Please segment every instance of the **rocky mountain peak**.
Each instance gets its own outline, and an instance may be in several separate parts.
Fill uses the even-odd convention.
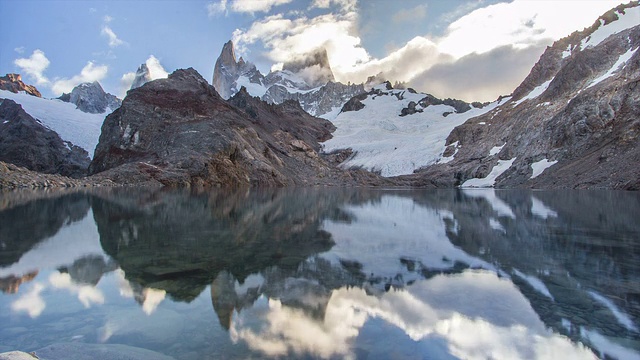
[[[22,80],[20,74],[9,73],[2,77],[0,77],[0,89],[9,91],[15,93],[22,91],[33,96],[41,97],[41,93],[37,89],[35,86],[30,85],[26,85]]]
[[[143,85],[151,80],[150,72],[148,67],[145,62],[139,66],[139,67],[136,72],[134,80],[131,86],[130,90],[135,89]]]
[[[239,68],[247,66],[243,58],[240,63],[237,62],[233,43],[231,40],[224,44],[224,45],[220,55],[216,61],[214,69],[212,84],[221,96],[226,99],[230,98],[233,94],[236,87],[235,83],[240,74]]]
[[[95,81],[91,83],[83,83],[78,85],[69,93],[65,93],[57,99],[72,103],[76,105],[78,109],[86,113],[99,114],[103,113],[109,110],[116,110],[121,104],[121,100],[111,94],[105,92],[99,82]]]
[[[289,62],[286,62],[283,66],[283,71],[289,71],[300,76],[312,87],[323,85],[331,81],[331,82],[335,81],[329,61],[327,52],[325,48],[319,48],[311,52]]]

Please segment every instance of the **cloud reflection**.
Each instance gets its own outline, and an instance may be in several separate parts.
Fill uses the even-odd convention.
[[[66,289],[72,294],[77,294],[78,300],[83,304],[85,308],[89,308],[93,304],[104,304],[105,299],[102,291],[91,285],[81,285],[74,283],[69,274],[57,272],[58,273],[52,273],[49,277],[49,281],[52,286],[57,289]]]
[[[354,349],[367,345],[359,340],[362,330],[367,328],[367,323],[373,319],[379,319],[402,330],[411,340],[433,345],[445,341],[448,354],[456,357],[468,359],[502,358],[507,359],[539,359],[548,358],[581,359],[595,357],[591,350],[547,329],[531,307],[528,301],[509,280],[500,278],[490,271],[466,271],[458,275],[441,275],[427,280],[423,280],[401,290],[393,289],[378,296],[370,294],[362,288],[346,287],[333,291],[323,319],[316,319],[301,310],[283,305],[280,301],[263,299],[254,307],[234,316],[230,331],[233,340],[246,342],[249,347],[268,356],[281,356],[309,354],[323,358],[338,357],[355,358]],[[404,340],[400,338],[384,340],[393,343]]]

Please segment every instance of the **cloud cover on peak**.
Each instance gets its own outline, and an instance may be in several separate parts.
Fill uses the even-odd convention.
[[[438,36],[426,32],[415,37],[381,57],[375,58],[363,45],[362,36],[366,34],[367,26],[388,27],[391,32],[394,22],[401,32],[402,24],[417,19],[424,21],[430,13],[427,6],[431,3],[408,3],[406,8],[399,5],[395,14],[387,15],[386,23],[371,24],[375,19],[362,17],[363,9],[373,3],[354,0],[314,0],[310,7],[317,12],[285,12],[268,13],[256,18],[249,27],[236,29],[232,36],[239,53],[247,55],[250,48],[265,48],[261,55],[274,62],[277,69],[284,62],[320,47],[326,48],[337,81],[361,83],[369,76],[381,73],[389,80],[405,82],[412,86],[441,97],[456,97],[471,101],[491,101],[501,94],[510,93],[524,78],[546,46],[560,38],[591,25],[598,16],[619,4],[618,0],[588,1],[535,1],[517,0],[510,2],[499,2],[482,7],[466,6],[457,11],[439,15],[451,21]],[[455,75],[461,73],[473,75],[473,68],[492,70],[479,76],[483,81],[475,81],[461,89],[459,76],[445,78],[431,69],[445,70],[445,74]],[[492,63],[500,65],[491,69]]]

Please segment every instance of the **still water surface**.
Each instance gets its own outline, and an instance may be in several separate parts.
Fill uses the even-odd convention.
[[[0,195],[0,352],[13,350],[34,351],[42,358],[221,359],[249,358],[358,359],[541,359],[640,358],[640,193],[600,191],[445,190],[393,191],[362,189],[282,189],[200,193],[117,189],[86,193],[46,194],[11,193]]]

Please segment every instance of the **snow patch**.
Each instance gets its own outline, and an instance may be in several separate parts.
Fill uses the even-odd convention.
[[[538,176],[543,173],[546,169],[552,166],[558,162],[557,160],[551,161],[545,158],[545,159],[535,162],[531,164],[531,167],[533,171],[531,178],[532,179]]]
[[[489,219],[489,224],[492,229],[506,233],[506,231],[505,229],[498,220],[492,217],[492,218]]]
[[[588,291],[591,297],[609,309],[615,317],[620,324],[629,330],[633,331],[638,332],[638,329],[635,325],[630,317],[619,309],[612,301],[597,293],[593,291]]]
[[[492,148],[489,152],[489,155],[492,156],[498,154],[506,145],[506,143],[501,146],[497,146]]]
[[[535,99],[545,91],[553,80],[554,78],[551,79],[533,89],[531,92],[524,97],[519,100],[514,102],[513,105],[514,107],[517,106],[523,102],[527,100]]]
[[[247,90],[247,92],[253,96],[257,96],[261,98],[267,92],[267,88],[261,84],[258,84],[250,82],[249,78],[245,76],[240,76],[236,81],[237,90],[244,86]]]
[[[590,35],[587,39],[582,41],[580,45],[582,49],[594,46],[596,46],[613,34],[615,34],[638,25],[640,17],[640,7],[626,8],[624,14],[618,12],[619,19],[606,25],[603,24],[603,20],[600,20],[600,27]]]
[[[612,358],[615,358],[621,360],[636,360],[640,358],[640,352],[624,347],[610,340],[606,337],[594,330],[588,330],[582,326],[580,329],[580,334],[583,338],[587,339],[591,346],[595,347],[600,354],[600,358],[605,358],[605,354]]]
[[[534,276],[528,275],[521,272],[516,269],[513,269],[513,273],[517,276],[524,280],[532,287],[537,291],[543,295],[554,301],[554,298],[544,283],[538,278]]]
[[[626,66],[626,62],[630,60],[633,55],[639,48],[634,49],[636,50],[630,49],[625,53],[620,56],[615,64],[605,73],[599,77],[593,80],[585,89],[587,89],[594,86],[610,77],[614,75],[615,72],[622,69]]]
[[[570,43],[564,51],[563,50],[562,57],[563,59],[571,56],[572,54],[571,44]]]
[[[512,165],[516,159],[515,156],[513,159],[507,160],[498,160],[498,164],[494,166],[489,174],[484,178],[473,178],[468,180],[463,183],[460,187],[464,188],[473,187],[494,187],[496,179],[512,166]]]

